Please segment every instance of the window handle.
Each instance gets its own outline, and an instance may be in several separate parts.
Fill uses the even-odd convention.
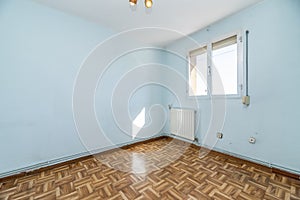
[[[243,88],[243,84],[240,84],[240,89],[242,92]]]
[[[210,77],[211,73],[211,66],[208,66],[208,74]]]

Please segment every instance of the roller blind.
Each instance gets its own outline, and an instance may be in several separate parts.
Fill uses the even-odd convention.
[[[215,50],[223,48],[227,46],[229,46],[237,43],[237,35],[235,35],[233,36],[220,41],[216,42],[212,44],[212,49]]]
[[[206,46],[198,49],[196,49],[190,52],[190,57],[197,57],[195,56],[203,54],[207,52],[207,47]]]

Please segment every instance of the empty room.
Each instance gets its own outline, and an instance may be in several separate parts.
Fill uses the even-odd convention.
[[[108,0],[0,0],[0,200],[23,200],[64,199],[68,200],[121,199],[178,199],[203,200],[208,199],[225,200],[229,199],[300,200],[300,135],[299,131],[300,113],[299,94],[300,78],[300,0]]]

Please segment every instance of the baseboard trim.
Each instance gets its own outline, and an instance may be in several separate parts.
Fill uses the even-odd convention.
[[[108,153],[108,152],[117,150],[119,148],[128,148],[131,146],[137,145],[142,143],[146,143],[161,139],[167,137],[163,134],[158,134],[158,135],[145,139],[140,139],[130,142],[123,143],[116,145],[111,146],[90,151],[80,153],[69,156],[64,157],[36,164],[21,168],[0,174],[0,182],[5,182],[5,180],[15,178],[23,177],[23,176],[35,174],[45,170],[49,170],[55,168],[65,165],[70,164],[84,160],[92,157],[93,155],[101,153]]]
[[[241,161],[241,162],[245,162],[251,165],[253,165],[259,168],[263,168],[268,170],[273,173],[282,175],[295,179],[300,180],[300,172],[290,169],[281,169],[284,167],[280,166],[275,167],[274,165],[264,162],[260,160],[250,158],[236,154],[229,153],[225,152],[221,152],[216,150],[211,150],[219,154],[221,154],[225,156],[228,156]]]
[[[9,179],[17,178],[42,172],[42,171],[49,170],[69,164],[82,161],[93,157],[94,154],[105,153],[109,153],[115,151],[119,148],[125,149],[136,146],[136,145],[143,144],[155,141],[164,138],[168,138],[189,143],[196,148],[202,148],[205,150],[210,151],[210,153],[218,154],[225,157],[232,158],[240,162],[245,163],[270,172],[273,173],[278,174],[295,179],[300,180],[300,172],[289,169],[278,167],[273,166],[268,163],[242,156],[218,149],[210,149],[206,147],[202,146],[191,141],[187,141],[177,137],[176,138],[169,135],[159,134],[159,135],[146,139],[136,140],[136,141],[120,144],[116,146],[103,148],[104,149],[95,150],[92,154],[88,152],[81,153],[66,157],[57,159],[47,162],[41,163],[27,167],[5,173],[0,174],[0,182],[4,182]]]
[[[273,173],[282,175],[295,179],[300,180],[300,172],[295,170],[286,168],[281,166],[272,164],[259,160],[244,156],[226,151],[220,149],[214,148],[211,149],[206,146],[201,145],[192,141],[186,140],[179,137],[175,137],[172,135],[168,135],[166,136],[176,140],[187,142],[193,145],[197,148],[202,148],[207,151],[209,151],[213,153],[219,154],[226,157],[230,157],[239,161],[256,167]]]

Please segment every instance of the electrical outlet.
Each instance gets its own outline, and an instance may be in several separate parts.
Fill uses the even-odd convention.
[[[219,132],[217,134],[217,138],[220,139],[224,138],[223,137],[223,133]]]
[[[251,144],[255,144],[256,142],[256,138],[252,137],[249,138],[249,143]]]

